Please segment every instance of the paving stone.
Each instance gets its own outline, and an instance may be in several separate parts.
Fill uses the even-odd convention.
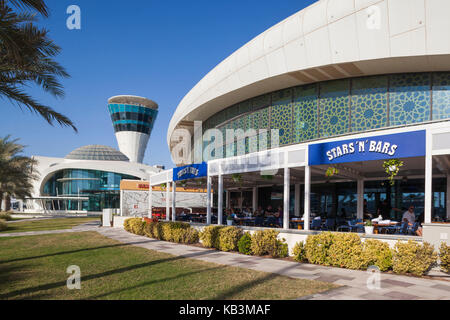
[[[385,294],[386,297],[401,300],[414,300],[419,298],[418,296],[409,294],[396,291],[392,291],[390,292]]]
[[[386,286],[387,285],[389,287],[395,286],[404,287],[410,287],[414,285],[414,284],[402,281],[399,281],[391,279],[384,279],[386,280],[381,280],[381,284],[382,286]]]

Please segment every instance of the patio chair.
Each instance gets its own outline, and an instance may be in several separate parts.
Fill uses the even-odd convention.
[[[416,235],[416,232],[419,226],[419,222],[415,222],[412,227],[408,225],[406,233],[409,235]]]
[[[384,227],[384,231],[385,229],[387,233],[392,234],[407,234],[408,224],[407,222],[402,222],[401,225],[394,226]]]
[[[311,230],[320,230],[321,228],[322,223],[321,219],[316,219],[312,220],[310,227]]]
[[[257,226],[263,226],[264,222],[264,218],[262,217],[256,217],[255,220],[254,225]]]
[[[336,220],[334,219],[326,219],[325,225],[321,228],[323,229],[321,230],[332,231],[335,229]]]
[[[342,224],[337,227],[337,231],[341,231],[341,232],[343,231],[352,232],[352,221],[347,221],[347,224]]]

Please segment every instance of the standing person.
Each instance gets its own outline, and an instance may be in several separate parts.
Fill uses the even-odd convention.
[[[368,203],[366,199],[364,199],[363,206],[363,213],[364,219],[370,219],[370,220],[374,218],[372,214],[369,211],[368,207]]]
[[[377,214],[382,216],[383,220],[390,220],[391,218],[391,210],[398,211],[396,212],[401,212],[401,210],[397,208],[391,206],[385,198],[380,204],[377,210]]]

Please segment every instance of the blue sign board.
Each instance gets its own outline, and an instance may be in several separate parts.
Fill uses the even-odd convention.
[[[207,176],[207,163],[204,162],[200,164],[194,164],[182,167],[176,168],[173,169],[173,181],[179,181],[183,180],[199,178]]]
[[[426,150],[426,130],[379,136],[332,142],[309,145],[309,165],[328,165],[342,163],[378,160],[385,160],[395,158],[404,158],[425,156]]]

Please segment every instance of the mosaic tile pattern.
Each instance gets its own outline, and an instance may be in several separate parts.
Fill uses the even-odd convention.
[[[430,74],[424,73],[426,74],[406,74],[392,75],[390,81],[390,97],[389,101],[390,107],[390,115],[389,113],[390,126],[395,126],[430,121],[430,107],[431,103],[430,94]]]
[[[356,132],[385,127],[387,126],[387,109],[388,95],[387,91],[388,85],[388,76],[382,76],[380,77],[373,77],[354,79],[352,85],[351,108],[351,131]]]
[[[291,143],[292,129],[292,103],[285,104],[275,105],[271,107],[271,130],[279,130],[279,145],[281,146],[286,145]]]
[[[349,132],[349,105],[350,101],[349,94],[350,82],[347,80],[343,81],[340,80],[336,81],[332,81],[321,84],[319,112],[319,137],[328,137],[343,134]]]
[[[440,120],[450,118],[450,72],[439,73],[403,74],[387,76],[380,76],[332,81],[296,87],[278,91],[253,98],[232,106],[218,113],[207,120],[204,125],[204,131],[209,128],[218,127],[223,133],[226,138],[225,129],[241,129],[245,131],[252,129],[280,129],[280,145],[305,142],[320,137],[329,137],[351,132],[359,132],[386,127],[425,122],[431,120]],[[259,145],[263,137],[259,133],[257,141],[246,138],[245,148],[229,145],[223,147],[233,154],[244,149],[247,154],[252,147]],[[430,91],[431,79],[433,79],[433,92],[432,97]],[[268,137],[268,148],[270,148],[270,130]],[[232,121],[226,121],[233,118],[237,118]],[[389,83],[389,92],[386,91]],[[433,113],[431,118],[431,109]]]
[[[450,73],[438,73],[433,75],[433,106],[432,110],[433,116],[433,120],[441,120],[450,118]]]
[[[299,143],[305,141],[311,140],[316,138],[318,133],[317,126],[318,98],[318,91],[316,85],[312,85],[310,86],[294,88],[293,119],[294,122],[293,127],[293,143]]]

